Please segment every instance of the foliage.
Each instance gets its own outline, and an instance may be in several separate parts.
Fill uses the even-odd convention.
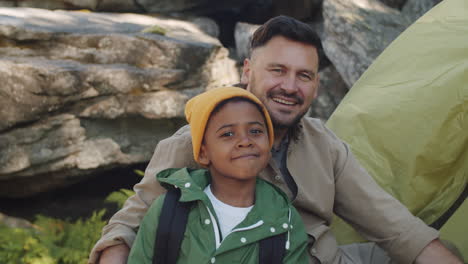
[[[152,25],[154,26],[151,26],[142,30],[143,33],[149,33],[161,35],[166,35],[167,31],[166,29],[162,27],[157,25]]]
[[[112,192],[106,199],[105,201],[115,203],[121,208],[127,199],[131,196],[135,194],[135,192],[131,190],[125,189],[121,189],[118,191]]]
[[[0,264],[86,264],[87,262],[89,253],[96,242],[100,237],[101,231],[108,219],[103,219],[105,212],[105,208],[97,212],[95,211],[90,218],[84,220],[80,219],[74,222],[52,218],[40,215],[36,216],[34,223],[33,228],[12,228],[0,223]],[[126,189],[120,189],[119,191],[113,192],[106,198],[107,202],[115,203],[121,208],[125,201],[134,194],[134,191]],[[133,170],[137,175],[144,176],[144,172],[140,170]]]
[[[138,175],[142,177],[144,177],[144,171],[136,169],[136,170],[133,171]]]
[[[121,208],[127,199],[131,196],[135,194],[135,192],[131,190],[127,189],[120,189],[120,190],[113,192],[109,195],[107,197],[105,200],[106,202],[115,203],[117,204],[119,208]],[[135,174],[136,174],[142,177],[144,176],[144,172],[140,170],[134,170]]]
[[[103,218],[105,210],[94,212],[89,219],[72,222],[37,215],[37,219],[34,223],[34,228],[29,229],[11,228],[1,225],[0,230],[0,263],[11,264],[83,264],[87,263],[88,255],[92,248],[95,242],[99,239],[101,231],[106,222]]]
[[[120,190],[113,192],[104,200],[107,202],[115,203],[117,204],[119,208],[121,208],[127,199],[131,196],[135,194],[135,192],[131,190],[127,189],[120,189]],[[136,169],[135,171],[134,169],[135,174],[136,174],[142,177],[144,176],[144,172]]]
[[[56,264],[57,262],[50,257],[49,250],[45,246],[40,243],[37,235],[33,229],[10,228],[4,225],[0,225],[0,233],[2,234],[0,237],[0,263],[9,264],[16,264],[20,263],[29,264]]]

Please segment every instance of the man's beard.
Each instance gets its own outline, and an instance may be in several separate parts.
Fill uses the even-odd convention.
[[[273,125],[275,129],[289,129],[297,126],[300,121],[305,114],[306,114],[308,110],[305,111],[297,115],[296,116],[292,121],[288,122],[284,122],[277,119],[272,115],[270,114]]]
[[[292,121],[288,122],[283,122],[275,118],[271,112],[267,109],[268,111],[275,130],[277,129],[282,130],[282,129],[297,130],[293,128],[297,128],[299,123],[301,119],[307,112],[310,107],[310,104],[308,108],[303,111],[303,112],[298,114]],[[304,99],[296,95],[288,95],[281,91],[270,91],[266,93],[265,101],[271,98],[276,95],[280,95],[294,99],[297,103],[302,104],[304,103]],[[256,77],[253,71],[251,74],[250,84],[249,82],[250,87],[249,91],[251,92],[261,100],[262,100],[262,97],[256,94],[256,86],[255,88],[256,81]],[[241,84],[241,88],[247,89],[248,85],[246,84]],[[266,106],[267,106],[266,102],[261,102]]]
[[[274,115],[270,113],[273,125],[274,125],[275,129],[287,129],[298,126],[297,125],[303,116],[307,113],[308,109],[305,109],[304,111],[298,114],[290,121],[286,122],[276,119]],[[267,99],[273,100],[270,98],[272,98],[279,95],[283,97],[292,99],[298,104],[303,104],[304,100],[300,97],[296,95],[288,95],[281,91],[276,91],[272,90],[274,91],[268,91],[266,95]]]

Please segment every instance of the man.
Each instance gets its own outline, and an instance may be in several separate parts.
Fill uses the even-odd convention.
[[[281,16],[268,21],[254,33],[251,44],[252,56],[245,60],[241,83],[261,100],[268,110],[274,124],[275,136],[272,159],[260,176],[283,190],[293,202],[304,222],[309,239],[309,251],[312,263],[389,263],[390,259],[374,244],[357,244],[340,248],[329,228],[334,212],[346,220],[366,238],[378,244],[396,263],[462,263],[438,242],[438,232],[428,227],[419,219],[415,217],[400,203],[382,190],[357,162],[347,146],[318,120],[304,116],[317,94],[319,81],[318,73],[320,41],[314,32],[307,25],[289,17]],[[183,127],[171,137],[159,143],[141,182],[135,186],[136,195],[130,198],[104,229],[102,239],[95,245],[89,262],[94,263],[102,250],[101,263],[125,263],[129,249],[135,237],[135,230],[150,204],[164,190],[156,183],[155,175],[163,169],[170,167],[197,167],[192,157],[189,128]]]

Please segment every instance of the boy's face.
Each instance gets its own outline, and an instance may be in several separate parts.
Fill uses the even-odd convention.
[[[208,121],[204,136],[204,141],[201,147],[199,159],[200,163],[209,167],[212,177],[216,180],[226,179],[242,181],[254,180],[258,173],[266,167],[270,156],[270,151],[268,134],[268,130],[263,116],[254,104],[246,101],[238,101],[236,102],[228,102],[217,112],[213,114]]]

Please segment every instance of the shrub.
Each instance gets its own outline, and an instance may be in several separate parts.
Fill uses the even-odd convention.
[[[102,218],[106,210],[101,210],[98,212],[94,212],[92,216],[85,220],[79,220],[72,222],[47,217],[39,215],[34,223],[34,227],[29,229],[15,228],[11,228],[0,224],[0,263],[5,264],[83,264],[87,263],[89,253],[95,242],[99,239],[102,229],[106,222]]]
[[[105,209],[93,212],[90,218],[83,220],[80,219],[74,222],[38,215],[35,220],[32,228],[12,228],[0,223],[0,264],[86,264],[88,259],[89,253],[96,242],[100,237],[102,229],[108,220],[104,219]],[[122,189],[112,193],[106,198],[106,202],[116,203],[120,207],[135,192],[127,189]],[[135,170],[136,174],[143,176],[143,171]]]

